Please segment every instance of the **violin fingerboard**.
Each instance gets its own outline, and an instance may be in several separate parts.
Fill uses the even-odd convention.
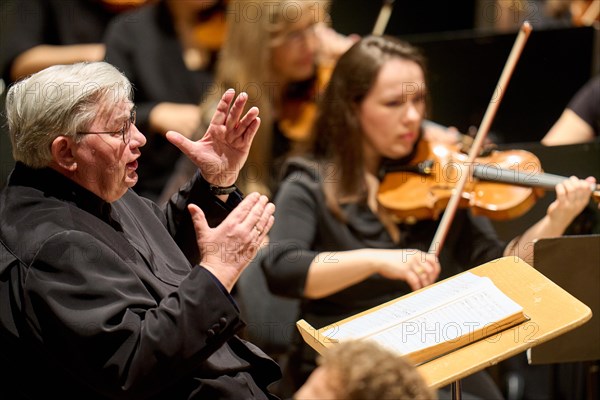
[[[477,165],[473,167],[473,176],[480,179],[487,181],[499,182],[512,184],[529,187],[538,187],[551,190],[558,184],[569,178],[557,175],[545,173],[528,173],[515,170],[499,168],[491,165]]]

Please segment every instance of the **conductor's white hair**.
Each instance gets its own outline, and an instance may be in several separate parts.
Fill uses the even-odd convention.
[[[57,136],[69,136],[79,140],[76,132],[87,130],[97,114],[101,105],[111,102],[117,103],[133,99],[132,86],[126,77],[113,66],[105,62],[94,62],[51,66],[12,85],[9,89],[6,100],[6,114],[13,151],[13,158],[33,168],[42,168],[48,166],[52,158],[51,145]]]

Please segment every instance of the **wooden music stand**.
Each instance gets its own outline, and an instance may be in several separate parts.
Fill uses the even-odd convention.
[[[474,342],[464,347],[418,366],[419,371],[430,386],[435,389],[443,387],[535,346],[554,338],[585,323],[592,317],[591,309],[561,288],[525,262],[517,258],[504,257],[474,268],[468,271],[476,275],[490,278],[497,287],[509,297],[522,306],[530,320],[503,331],[489,338]],[[297,325],[304,340],[319,353],[333,345],[323,334],[325,328],[317,330],[304,321],[299,321]],[[460,397],[460,391],[452,395]]]

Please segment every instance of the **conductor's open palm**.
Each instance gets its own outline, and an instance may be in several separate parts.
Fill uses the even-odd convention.
[[[206,132],[202,138],[197,141],[190,140],[178,133],[173,131],[167,132],[167,139],[176,146],[193,162],[197,165],[205,180],[214,185],[223,186],[229,186],[235,183],[240,170],[247,159],[251,144],[260,124],[259,112],[258,108],[253,107],[242,117],[243,110],[248,98],[247,94],[242,92],[235,99],[235,92],[232,88],[223,94]]]
[[[198,246],[202,257],[201,265],[212,272],[215,277],[230,291],[244,269],[254,257],[261,246],[273,224],[275,207],[266,197],[256,193],[251,193],[234,209],[222,223],[213,228],[209,227],[203,212],[200,208],[192,204],[188,206],[195,229]]]

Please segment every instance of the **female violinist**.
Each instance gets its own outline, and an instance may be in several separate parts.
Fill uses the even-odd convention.
[[[397,225],[377,201],[379,168],[384,158],[408,162],[421,138],[422,123],[426,114],[427,85],[423,58],[413,47],[396,39],[370,36],[359,41],[339,59],[321,101],[306,155],[289,160],[275,200],[277,208],[275,223],[270,233],[270,244],[262,262],[270,288],[277,294],[301,299],[301,318],[319,328],[398,297],[469,268],[506,255],[530,259],[533,239],[561,235],[569,223],[589,202],[591,183],[572,178],[556,187],[557,199],[548,209],[544,218],[509,244],[500,242],[488,219],[473,216],[467,209],[458,209],[445,245],[438,258],[427,252],[437,227],[438,221],[420,221],[413,225]],[[315,353],[298,335],[290,352],[284,379],[290,380],[293,388],[299,387],[313,369]],[[481,384],[483,377],[463,380],[463,390],[488,398],[498,398],[498,390],[491,385],[483,393],[472,386],[472,379]]]
[[[234,0],[228,2],[227,18],[234,23],[228,23],[225,42],[219,54],[214,85],[201,105],[202,123],[207,123],[219,99],[219,93],[231,87],[249,94],[248,107],[256,106],[260,109],[262,122],[253,144],[246,167],[237,182],[244,192],[258,191],[267,194],[272,192],[274,179],[275,163],[297,143],[301,142],[307,137],[313,118],[316,100],[327,80],[329,63],[350,47],[354,41],[337,33],[326,26],[328,1],[296,0],[267,1]],[[186,162],[187,158],[180,162],[177,173],[161,197],[166,200],[193,171],[193,166]]]

